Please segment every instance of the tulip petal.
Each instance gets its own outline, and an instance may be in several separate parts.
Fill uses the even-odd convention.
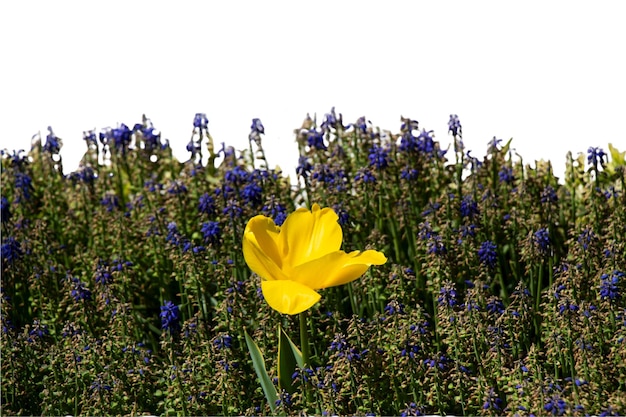
[[[278,248],[279,228],[274,224],[273,220],[264,216],[254,216],[248,223],[244,232],[242,243],[242,247],[245,260],[250,269],[266,280],[288,279],[281,269],[282,261]]]
[[[283,260],[286,265],[294,267],[340,249],[343,237],[341,227],[337,221],[339,216],[330,208],[320,208],[319,204],[314,204],[311,211],[301,208],[290,214],[281,227],[280,243],[284,256]]]
[[[294,268],[293,273],[294,279],[306,286],[315,290],[344,284],[352,281],[358,278],[366,272],[371,265],[383,265],[387,260],[383,253],[373,250],[367,250],[363,252],[355,251],[348,254],[343,251],[337,251]]]
[[[263,281],[261,283],[263,295],[267,303],[274,309],[284,314],[295,315],[308,309],[318,302],[321,297],[318,293],[306,286],[296,282],[287,280]]]

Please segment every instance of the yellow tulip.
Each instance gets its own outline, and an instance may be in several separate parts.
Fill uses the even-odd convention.
[[[265,299],[272,308],[284,314],[297,314],[312,307],[321,297],[317,290],[340,285],[353,281],[363,275],[371,265],[383,265],[388,259],[380,252],[373,250],[346,252],[340,250],[343,237],[341,226],[337,222],[339,216],[330,208],[320,208],[319,204],[314,204],[311,211],[301,208],[290,214],[280,228],[271,219],[259,214],[248,221],[243,237],[243,255],[250,269],[262,278],[261,287]]]

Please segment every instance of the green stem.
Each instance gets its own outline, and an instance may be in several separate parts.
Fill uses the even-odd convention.
[[[310,368],[310,347],[308,334],[308,330],[306,316],[306,311],[299,313],[300,337],[301,346],[303,358],[303,361],[305,368]]]
[[[300,337],[302,356],[304,368],[312,368],[310,361],[310,348],[308,330],[306,315],[306,311],[302,311],[304,312],[299,313],[299,317]],[[306,401],[309,405],[313,403],[313,394],[310,388],[309,383],[305,383],[304,388],[306,397]],[[304,369],[301,371],[304,372]]]

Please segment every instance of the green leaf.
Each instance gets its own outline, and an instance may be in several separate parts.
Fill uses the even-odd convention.
[[[611,157],[605,168],[608,173],[612,175],[615,174],[617,167],[622,166],[626,166],[626,152],[621,152],[610,143],[608,145]]]
[[[504,146],[502,147],[501,152],[504,154],[508,153],[512,142],[513,138],[510,138]]]
[[[265,365],[265,361],[262,353],[255,342],[248,334],[244,328],[246,342],[253,364],[253,366],[258,377],[266,398],[269,404],[272,414],[275,414],[275,407],[278,396],[277,392],[267,372]]]
[[[278,335],[279,339],[278,352],[278,374],[279,386],[291,394],[295,392],[297,388],[292,382],[292,376],[297,367],[304,370],[304,362],[301,352],[284,331],[281,326],[278,326]]]
[[[611,156],[612,163],[617,166],[624,165],[626,165],[626,150],[625,152],[621,152],[610,143],[609,142],[608,146]]]

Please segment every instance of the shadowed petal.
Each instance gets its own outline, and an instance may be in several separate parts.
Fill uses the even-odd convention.
[[[380,252],[372,250],[368,250],[363,252],[355,251],[348,254],[343,251],[337,251],[294,268],[293,273],[294,279],[304,285],[313,289],[318,289],[341,285],[352,281],[364,274],[371,265],[383,265],[388,259]]]
[[[277,242],[279,235],[279,229],[272,220],[264,216],[255,216],[247,224],[243,237],[242,243],[244,258],[250,269],[266,280],[287,279],[282,270],[281,271],[282,260],[278,250]]]
[[[271,307],[281,313],[292,315],[297,314],[308,309],[318,302],[321,296],[310,288],[306,286],[293,281],[284,280],[278,281],[262,281],[261,286],[264,298]]]

